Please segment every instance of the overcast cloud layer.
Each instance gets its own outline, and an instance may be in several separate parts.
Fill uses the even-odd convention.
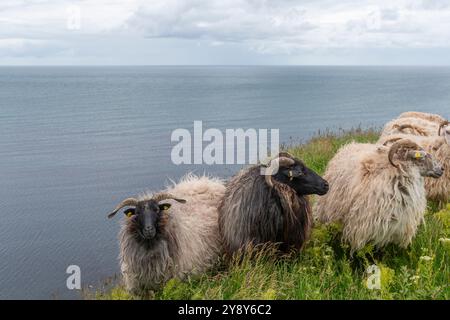
[[[0,64],[197,64],[450,64],[450,0],[399,0],[395,1],[343,0],[302,1],[298,0],[270,1],[256,0],[187,0],[132,0],[128,1],[108,0],[87,1],[45,0],[1,0],[0,5]]]

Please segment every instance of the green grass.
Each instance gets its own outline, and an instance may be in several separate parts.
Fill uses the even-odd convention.
[[[245,256],[240,263],[224,264],[204,276],[190,278],[184,282],[174,279],[170,280],[161,290],[152,294],[149,298],[158,299],[450,299],[450,258],[450,204],[438,213],[435,205],[431,203],[425,217],[426,223],[421,226],[412,244],[405,250],[392,245],[376,253],[370,245],[351,257],[348,248],[340,243],[339,236],[340,229],[338,225],[315,225],[311,239],[302,252],[276,258],[270,247],[264,252],[254,253],[252,257]],[[328,162],[342,145],[351,141],[366,142],[375,142],[378,138],[378,133],[374,130],[364,131],[358,129],[350,131],[342,131],[337,134],[328,132],[319,135],[302,145],[290,147],[289,151],[304,161],[310,167],[322,175]],[[100,289],[84,297],[93,299],[135,299],[140,297],[131,297],[119,284],[108,288]],[[368,275],[365,271],[367,267],[374,263],[381,269],[381,290],[369,290],[366,286]]]

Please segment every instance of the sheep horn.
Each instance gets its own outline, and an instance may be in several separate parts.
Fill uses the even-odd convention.
[[[178,198],[168,193],[160,193],[154,196],[153,195],[153,200],[155,200],[157,202],[168,199],[172,199],[178,202],[182,203],[186,203],[186,200]]]
[[[287,167],[296,163],[295,162],[291,157],[293,157],[289,154],[284,152],[279,154],[279,157],[276,158],[270,161],[270,163],[266,170],[265,179],[266,183],[271,187],[273,187],[272,175],[274,174],[275,170],[275,169],[279,169],[280,166]],[[286,157],[286,155],[288,156],[290,157]]]
[[[107,218],[111,218],[122,208],[128,206],[136,206],[138,202],[138,200],[134,198],[128,198],[124,200],[118,205],[116,207],[112,212],[108,214]]]
[[[412,129],[416,129],[412,126],[414,125],[408,124],[402,124],[404,125],[399,125],[398,128],[399,131],[403,131],[401,130],[409,128]]]
[[[449,125],[450,123],[449,121],[445,121],[441,123],[438,130],[438,136],[442,135],[441,134],[441,129],[445,126]]]
[[[414,148],[418,149],[422,149],[422,148],[412,141],[408,139],[401,139],[394,143],[391,147],[389,151],[388,156],[389,161],[394,167],[398,168],[398,164],[397,166],[393,161],[393,157],[397,152],[399,149],[404,148],[414,149]]]
[[[387,146],[388,143],[394,143],[404,138],[398,137],[394,138],[393,138],[386,140],[383,144],[383,146]]]
[[[418,134],[423,136],[427,134],[422,130],[420,128],[413,126],[415,125],[407,124],[402,124],[404,125],[399,125],[398,128],[399,131],[403,132],[403,130],[408,128],[413,130],[417,131]]]
[[[295,164],[295,161],[293,159],[282,156],[282,157],[279,158],[279,166],[281,166],[286,167],[291,166]]]
[[[280,152],[279,151],[278,157],[282,157],[289,158],[293,159],[294,157],[293,155],[288,152],[284,151]]]
[[[401,140],[399,141],[394,143],[389,150],[388,157],[389,161],[391,164],[393,166],[397,168],[398,168],[398,164],[397,166],[393,161],[393,157],[400,148],[401,148],[402,144],[398,142],[401,142]]]

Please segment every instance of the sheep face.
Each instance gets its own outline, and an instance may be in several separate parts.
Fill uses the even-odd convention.
[[[123,212],[129,217],[131,226],[136,232],[136,236],[140,238],[140,240],[146,241],[150,241],[154,240],[157,236],[161,234],[163,224],[164,220],[163,217],[165,213],[170,208],[170,204],[166,203],[158,204],[155,200],[151,199],[138,202],[135,208],[129,208]]]
[[[304,195],[314,194],[323,195],[327,193],[329,188],[328,182],[322,178],[320,176],[297,159],[294,158],[292,164],[284,164],[284,165],[280,163],[280,167],[277,173],[272,177],[276,181],[287,185],[291,188],[294,189],[299,196]]]
[[[420,155],[416,152],[412,153],[412,152],[409,153],[409,157],[414,164],[419,168],[419,171],[422,176],[427,177],[438,178],[442,176],[443,172],[443,168],[439,162],[435,160],[431,154],[421,151]]]
[[[443,168],[439,162],[435,160],[433,156],[425,151],[414,142],[404,139],[398,142],[394,143],[391,147],[389,154],[389,159],[392,165],[397,166],[410,166],[417,167],[421,176],[427,177],[438,178],[443,175]],[[394,158],[398,160],[397,165],[394,161]]]
[[[129,218],[126,223],[129,232],[133,234],[137,241],[144,242],[148,244],[154,243],[162,233],[167,219],[165,214],[171,205],[168,203],[162,203],[163,200],[171,199],[184,204],[186,200],[177,198],[170,194],[166,193],[160,193],[150,198],[139,200],[135,198],[128,198],[122,201],[107,217],[111,218],[124,207],[130,207],[123,212]]]

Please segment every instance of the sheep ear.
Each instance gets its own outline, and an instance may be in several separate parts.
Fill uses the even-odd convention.
[[[164,204],[159,204],[159,207],[161,211],[165,211],[169,209],[171,206],[171,204],[167,203],[162,203]]]
[[[281,171],[283,174],[291,180],[294,178],[300,177],[302,174],[301,170],[300,170],[296,168],[293,169],[289,168]]]

